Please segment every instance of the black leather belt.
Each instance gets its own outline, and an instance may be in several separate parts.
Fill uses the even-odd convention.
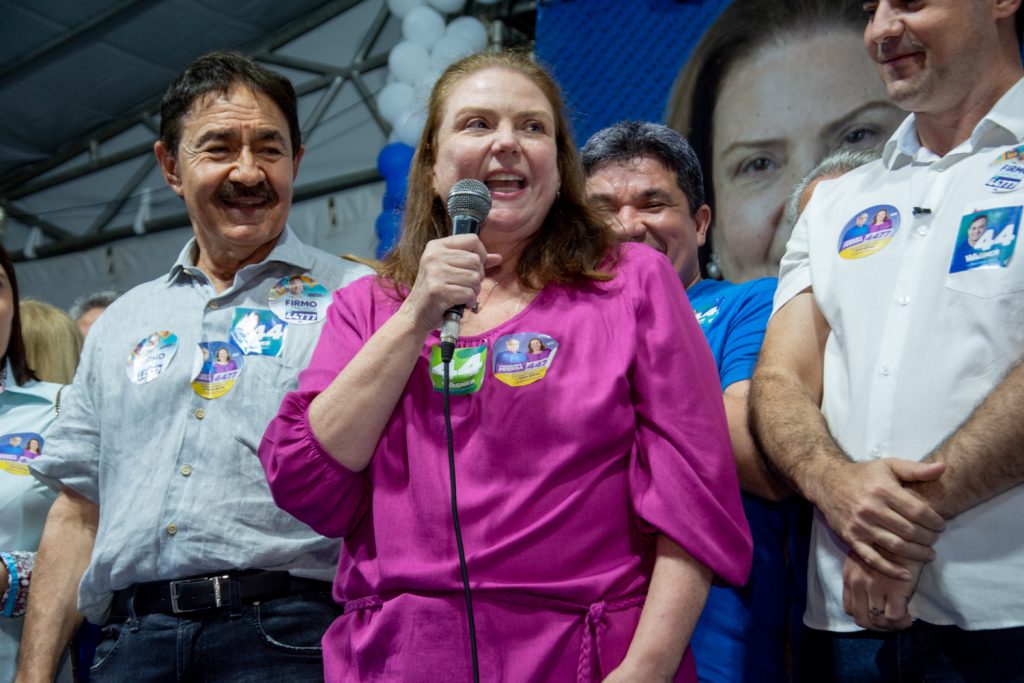
[[[257,571],[230,572],[213,576],[192,577],[178,580],[140,583],[115,592],[111,607],[111,617],[128,617],[132,609],[136,616],[155,613],[201,617],[208,613],[214,613],[235,603],[234,607],[255,602],[309,592],[331,592],[331,584],[327,582],[294,577],[285,571]]]

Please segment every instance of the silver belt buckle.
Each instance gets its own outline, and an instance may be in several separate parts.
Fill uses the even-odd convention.
[[[173,613],[178,614],[195,612],[223,606],[221,580],[226,581],[230,579],[229,575],[224,575],[220,576],[193,579],[171,581],[169,585],[171,605]],[[179,585],[205,583],[212,582],[214,593],[214,605],[189,608],[180,608],[178,604],[178,593]]]

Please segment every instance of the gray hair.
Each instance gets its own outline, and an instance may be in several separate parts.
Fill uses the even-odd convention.
[[[598,167],[610,163],[623,163],[646,157],[655,158],[676,175],[676,182],[685,195],[692,215],[705,203],[705,192],[703,178],[699,162],[693,148],[681,134],[664,125],[647,122],[624,121],[603,129],[593,134],[580,151],[585,174],[589,177]]]
[[[788,224],[794,227],[799,216],[799,205],[801,197],[810,185],[820,178],[838,177],[863,165],[879,159],[883,150],[879,147],[867,150],[858,150],[842,149],[832,152],[819,162],[794,188],[787,203],[786,215]]]
[[[103,290],[77,298],[69,309],[69,317],[73,320],[77,321],[83,314],[94,308],[106,308],[111,304],[121,295],[120,291],[110,289],[108,290]]]

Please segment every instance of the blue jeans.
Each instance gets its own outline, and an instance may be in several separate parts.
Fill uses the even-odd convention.
[[[982,631],[967,631],[954,626],[936,626],[918,620],[906,631],[887,633],[866,631],[851,633],[835,633],[806,629],[803,680],[847,683],[1024,683],[1024,627]]]
[[[159,682],[261,683],[267,681],[323,681],[321,637],[340,612],[329,593],[308,593],[243,606],[238,615],[232,616],[227,611],[202,618],[175,617],[158,613],[108,622],[102,629],[90,675],[92,683]]]

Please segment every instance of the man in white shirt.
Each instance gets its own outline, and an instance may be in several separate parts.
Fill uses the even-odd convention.
[[[1019,49],[1021,0],[884,0],[863,3],[868,16],[864,42],[895,102],[912,113],[887,144],[882,159],[819,187],[796,227],[784,258],[778,292],[752,391],[752,413],[765,453],[816,508],[805,620],[818,644],[807,647],[821,656],[807,680],[1024,680],[1024,664],[1010,653],[1024,647],[1024,537],[1019,530],[1024,511],[1024,418],[1024,258],[1013,259],[1024,201],[1024,83]],[[857,216],[885,211],[888,226],[865,234],[857,231]],[[963,254],[978,214],[985,215],[989,229]]]

